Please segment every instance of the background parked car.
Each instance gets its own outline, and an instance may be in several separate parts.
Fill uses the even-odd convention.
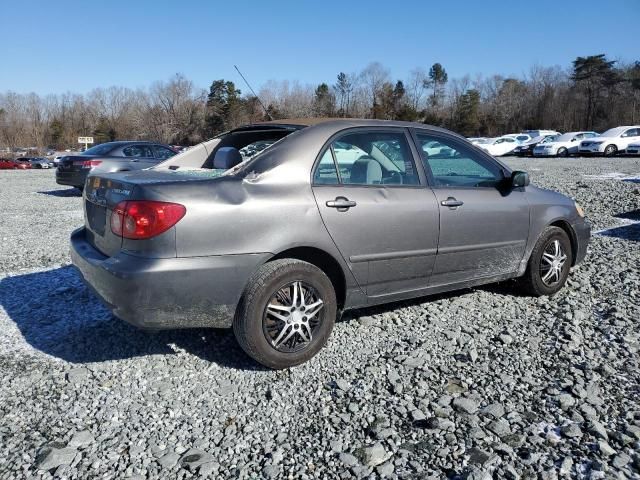
[[[640,141],[633,143],[628,146],[625,153],[627,154],[636,155],[640,155]]]
[[[19,160],[22,161],[27,161],[31,164],[31,168],[38,169],[47,169],[51,167],[51,163],[46,158],[38,157],[26,157]]]
[[[515,137],[509,136],[504,136],[493,139],[491,139],[486,143],[480,143],[475,145],[494,156],[500,156],[505,155],[512,152],[519,144]]]
[[[13,169],[17,168],[16,162],[14,160],[5,158],[0,158],[0,169]]]
[[[559,134],[547,134],[538,136],[516,147],[512,153],[513,155],[518,156],[533,156],[533,149],[539,144],[549,143],[549,142],[553,141],[559,137]]]
[[[597,132],[588,131],[584,132],[569,132],[561,135],[553,141],[542,144],[538,144],[533,150],[534,156],[555,156],[566,157],[572,154],[577,154],[581,140],[598,136]]]
[[[30,158],[26,157],[18,157],[20,158],[16,158],[16,161],[19,166],[19,168],[24,169],[31,169],[32,167],[30,160]]]
[[[0,159],[0,169],[22,169],[22,170],[31,168],[29,162],[21,162],[16,160],[6,159]]]
[[[82,190],[84,186],[87,175],[91,172],[105,173],[123,171],[139,170],[151,167],[177,154],[170,146],[157,143],[138,141],[117,141],[100,144],[90,148],[80,154],[62,157],[56,172],[56,180],[58,184],[72,186]]]
[[[525,133],[521,133],[517,134],[506,134],[501,137],[506,137],[513,138],[519,143],[524,143],[534,138],[530,135]]]
[[[622,126],[607,130],[596,139],[582,141],[579,146],[579,153],[586,155],[593,154],[597,155],[612,156],[625,151],[630,144],[640,141],[640,126]]]

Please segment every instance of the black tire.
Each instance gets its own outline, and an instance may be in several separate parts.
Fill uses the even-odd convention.
[[[605,146],[604,155],[606,157],[610,157],[616,155],[618,150],[616,146],[612,144]]]
[[[283,369],[298,365],[312,358],[325,344],[331,332],[337,316],[337,305],[335,291],[331,281],[323,271],[310,263],[294,259],[279,259],[262,265],[250,278],[238,306],[233,325],[234,334],[241,348],[252,358],[264,366],[274,369]],[[301,336],[296,332],[292,339],[294,345],[289,352],[277,348],[274,337],[278,332],[269,333],[267,323],[272,322],[271,327],[279,321],[268,318],[267,306],[274,297],[286,287],[296,282],[301,284],[323,302],[317,316],[318,323],[313,330],[304,330],[312,333],[310,342],[303,341]],[[294,328],[285,324],[279,332]],[[299,349],[295,350],[295,340],[301,341]],[[282,315],[292,318],[294,314],[288,312]]]
[[[563,147],[562,147],[558,150],[557,155],[557,156],[562,157],[567,157],[569,156],[569,152],[567,148]]]
[[[530,256],[526,271],[523,277],[519,278],[518,282],[522,290],[526,293],[533,296],[553,295],[559,291],[565,284],[573,261],[573,252],[570,239],[565,231],[558,227],[551,226],[546,228],[539,238]],[[567,256],[557,276],[557,281],[546,281],[542,279],[545,274],[546,260],[543,262],[543,255],[548,252],[555,246],[555,241],[558,241],[562,251]]]

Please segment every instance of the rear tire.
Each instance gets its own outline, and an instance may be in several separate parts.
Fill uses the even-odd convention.
[[[525,293],[533,296],[554,295],[565,285],[573,259],[573,253],[570,239],[565,231],[558,227],[551,226],[546,228],[538,239],[530,256],[525,274],[517,280],[521,289]]]
[[[605,157],[610,157],[616,155],[617,151],[617,147],[615,145],[611,144],[605,147],[604,154]]]
[[[337,305],[334,287],[325,273],[317,267],[307,262],[294,259],[279,259],[262,265],[250,279],[239,303],[233,325],[234,334],[241,348],[252,358],[264,366],[274,369],[283,369],[298,365],[312,358],[325,344],[331,332],[337,316]]]

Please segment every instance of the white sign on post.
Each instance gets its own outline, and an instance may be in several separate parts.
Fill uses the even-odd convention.
[[[95,142],[94,141],[93,137],[78,137],[78,143],[80,144],[84,144],[85,148],[85,151],[88,147],[88,144],[92,144]]]

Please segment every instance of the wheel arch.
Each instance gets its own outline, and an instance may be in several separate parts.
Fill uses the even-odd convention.
[[[331,281],[334,287],[339,308],[344,307],[346,299],[346,278],[342,267],[338,261],[334,256],[323,250],[316,247],[300,246],[284,250],[271,257],[266,263],[274,260],[288,258],[295,259],[307,262],[317,267],[325,273]]]

